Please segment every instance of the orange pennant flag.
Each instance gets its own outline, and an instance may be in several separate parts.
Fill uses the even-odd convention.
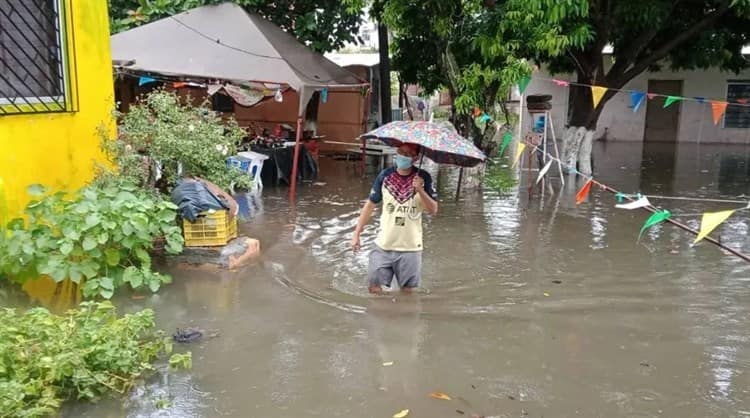
[[[594,108],[596,108],[600,102],[604,94],[609,90],[605,87],[595,86],[591,86],[593,104]]]
[[[577,205],[583,203],[589,194],[591,187],[593,183],[593,179],[589,179],[576,194],[576,203]]]
[[[716,126],[720,122],[722,117],[726,110],[728,103],[726,102],[712,101],[711,104],[713,116],[714,123]]]
[[[173,84],[173,88],[181,88],[187,86],[187,83],[185,82],[174,82]]]

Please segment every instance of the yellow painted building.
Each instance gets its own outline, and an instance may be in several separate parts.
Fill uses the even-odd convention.
[[[17,217],[28,201],[27,187],[32,184],[43,184],[57,190],[74,190],[89,181],[95,173],[95,162],[103,159],[99,130],[103,127],[110,138],[116,130],[113,117],[114,103],[107,0],[1,0],[3,9],[0,13],[0,217],[7,210],[7,217]]]

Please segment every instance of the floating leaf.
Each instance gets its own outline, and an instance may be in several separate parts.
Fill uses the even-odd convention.
[[[547,297],[551,296],[550,295],[549,293],[545,292],[544,291],[544,296]]]
[[[451,400],[451,397],[448,395],[444,393],[440,392],[432,392],[434,393],[430,393],[429,396],[436,399],[447,400]]]
[[[390,362],[385,362],[382,364],[384,367],[388,367],[393,365],[395,363],[392,361],[388,361]]]
[[[393,418],[402,418],[406,417],[409,413],[410,412],[409,409],[405,409],[393,415]]]

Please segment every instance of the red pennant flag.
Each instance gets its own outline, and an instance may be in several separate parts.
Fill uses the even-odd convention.
[[[576,196],[576,203],[577,205],[583,203],[586,199],[589,194],[591,187],[593,183],[593,179],[589,179],[581,188],[577,193]]]
[[[741,99],[737,99],[737,103],[743,104],[747,104],[748,103],[748,99],[744,99],[745,98]]]
[[[720,122],[723,115],[727,107],[728,103],[726,102],[712,101],[711,104],[714,124],[716,125]]]
[[[567,87],[569,86],[569,82],[567,81],[555,79],[552,79],[553,83],[561,87]]]
[[[173,84],[173,88],[180,88],[185,86],[188,84],[185,82],[174,82]]]
[[[482,111],[477,107],[476,106],[473,110],[473,115],[476,117],[480,116],[482,113]]]
[[[658,95],[655,94],[653,93],[647,93],[647,96],[649,100],[651,100]]]

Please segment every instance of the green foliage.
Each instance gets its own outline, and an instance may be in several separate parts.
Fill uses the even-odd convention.
[[[60,316],[52,314],[44,308],[35,308],[20,314],[12,309],[0,309],[0,417],[34,418],[53,415],[65,400],[95,401],[105,396],[126,394],[138,381],[154,369],[152,364],[159,356],[172,350],[171,343],[163,333],[154,329],[154,312],[148,309],[118,318],[114,306],[109,302],[98,303],[83,302],[78,310],[71,310]]]
[[[516,186],[517,182],[513,176],[513,173],[509,167],[505,160],[490,160],[485,171],[484,181],[484,185],[495,191],[502,193],[506,193],[511,189]]]
[[[117,167],[117,176],[143,186],[154,184],[153,165],[158,160],[166,183],[162,185],[162,191],[170,191],[179,178],[178,167],[182,167],[182,174],[202,177],[227,190],[235,183],[247,184],[248,176],[237,168],[227,168],[226,157],[236,154],[236,148],[245,134],[234,119],[223,120],[220,115],[204,106],[194,106],[184,103],[175,93],[158,90],[144,97],[139,103],[131,107],[129,112],[123,116],[119,128],[119,137],[115,140],[105,140],[102,145]]]
[[[175,369],[192,369],[192,354],[193,353],[189,352],[181,354],[177,353],[172,355],[169,360],[169,364],[170,368]]]
[[[354,7],[337,0],[279,0],[271,2],[263,0],[233,0],[250,13],[256,13],[294,35],[298,39],[318,52],[327,52],[341,48],[348,42],[355,42],[362,15],[361,7]],[[109,0],[111,31],[115,33],[168,16],[174,15],[199,6],[222,3],[227,0]]]
[[[0,276],[6,276],[19,283],[45,275],[57,282],[67,279],[81,285],[84,297],[110,298],[117,288],[128,285],[133,289],[148,288],[156,293],[162,284],[172,281],[169,276],[152,271],[149,251],[153,249],[154,239],[164,237],[167,251],[172,254],[182,252],[183,240],[180,229],[176,223],[176,206],[158,196],[126,183],[109,185],[97,184],[86,187],[68,198],[63,192],[48,195],[41,186],[32,186],[28,191],[38,199],[29,203],[25,210],[26,220],[18,218],[9,222],[0,241]]]

